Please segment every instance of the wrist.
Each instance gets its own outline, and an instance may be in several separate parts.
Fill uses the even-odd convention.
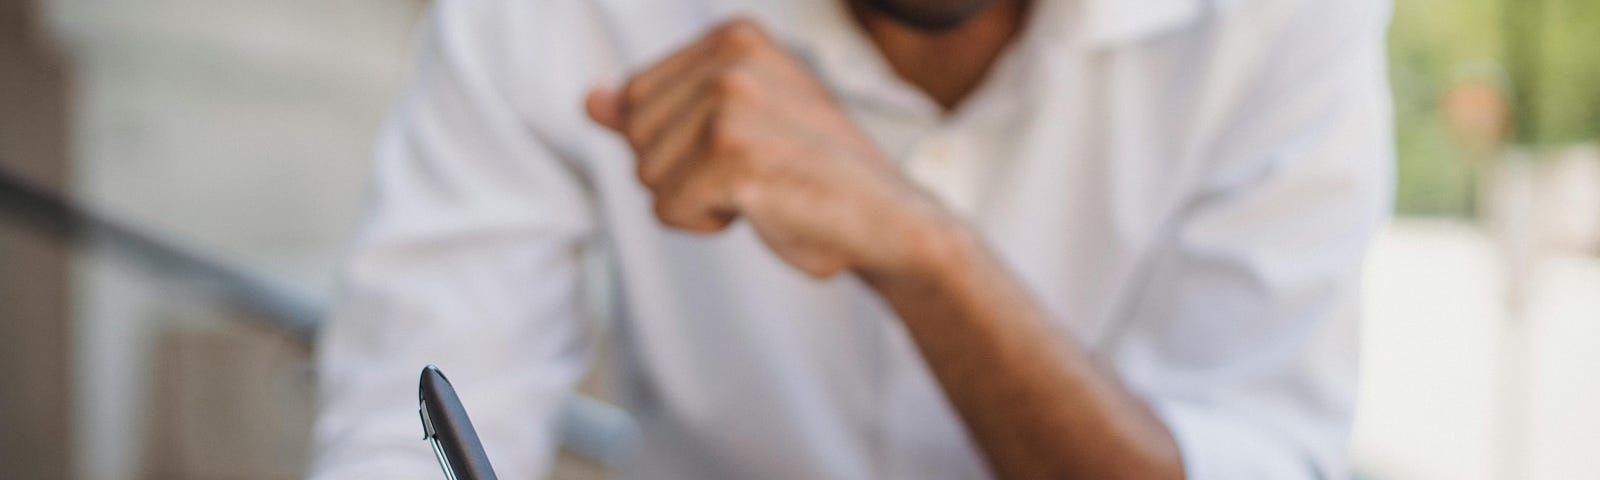
[[[892,260],[862,269],[859,273],[870,284],[881,287],[898,286],[914,286],[922,288],[933,288],[947,284],[979,249],[979,242],[972,231],[958,218],[936,206],[929,205],[921,208],[914,208],[900,221],[887,224],[893,230],[880,238],[887,239],[888,246],[894,253],[883,257]]]

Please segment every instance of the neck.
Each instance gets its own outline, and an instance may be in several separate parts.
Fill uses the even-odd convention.
[[[849,3],[852,16],[881,52],[896,74],[923,91],[947,111],[951,110],[975,90],[1004,49],[1022,29],[1028,0],[995,0],[963,25],[946,31],[930,32],[906,25],[853,1]]]

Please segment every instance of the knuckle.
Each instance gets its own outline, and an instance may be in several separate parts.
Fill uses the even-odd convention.
[[[633,104],[642,101],[649,90],[647,80],[642,77],[637,77],[627,82],[622,91],[622,96],[626,104]]]
[[[712,232],[725,230],[734,221],[731,217],[716,215],[708,217],[707,228],[706,232]]]
[[[654,167],[652,159],[642,159],[635,164],[635,174],[641,183],[653,191],[661,184],[661,175],[658,171],[659,169]]]
[[[669,183],[674,172],[674,167],[669,163],[673,159],[660,155],[646,155],[639,158],[635,166],[635,173],[640,182],[655,193],[660,194]]]
[[[650,140],[647,133],[638,128],[624,128],[623,135],[636,150],[644,148]]]
[[[766,197],[763,189],[753,181],[744,180],[734,182],[730,185],[729,198],[732,203],[737,206],[740,211],[761,213],[768,209]]]
[[[681,214],[683,209],[672,199],[668,198],[661,198],[656,201],[653,206],[653,213],[660,222],[671,227],[680,228],[684,225],[684,221],[685,215]]]
[[[765,35],[758,24],[749,18],[738,18],[727,22],[721,26],[717,33],[718,46],[724,53],[735,54],[744,54],[752,52],[764,42]]]
[[[686,220],[684,224],[679,228],[700,233],[713,233],[723,230],[727,226],[727,222],[708,215],[700,214]]]
[[[660,223],[669,226],[676,226],[676,215],[668,202],[662,199],[658,199],[652,206],[652,210],[654,215]]]
[[[741,130],[734,124],[719,121],[710,127],[711,131],[709,146],[710,151],[713,157],[719,160],[730,160],[743,158],[748,149],[748,145]]]
[[[746,69],[735,66],[724,69],[712,79],[713,90],[725,100],[744,99],[753,98],[757,89],[752,74]]]
[[[656,218],[664,225],[676,229],[707,233],[719,230],[727,224],[711,216],[700,213],[696,206],[678,199],[667,198],[656,201],[653,207],[653,212]]]

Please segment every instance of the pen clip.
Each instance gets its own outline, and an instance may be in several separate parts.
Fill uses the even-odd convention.
[[[437,432],[433,426],[428,412],[426,399],[419,399],[419,416],[424,429],[424,440],[428,441],[447,480],[458,480],[443,449],[437,438]]]

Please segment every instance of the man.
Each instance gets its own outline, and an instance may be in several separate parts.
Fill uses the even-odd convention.
[[[413,395],[416,369],[437,362],[460,385],[497,470],[508,479],[540,475],[551,462],[553,416],[587,362],[580,299],[596,285],[615,308],[619,401],[639,420],[642,442],[622,476],[654,478],[1341,478],[1355,383],[1355,325],[1362,250],[1387,209],[1390,128],[1381,39],[1387,11],[1377,0],[1189,0],[561,1],[465,0],[439,3],[429,17],[412,90],[390,123],[378,154],[375,210],[357,246],[340,308],[321,342],[324,411],[316,429],[316,472],[323,478],[432,478],[432,459],[418,436]],[[579,265],[580,252],[596,244],[610,260],[611,280],[597,282]]]

